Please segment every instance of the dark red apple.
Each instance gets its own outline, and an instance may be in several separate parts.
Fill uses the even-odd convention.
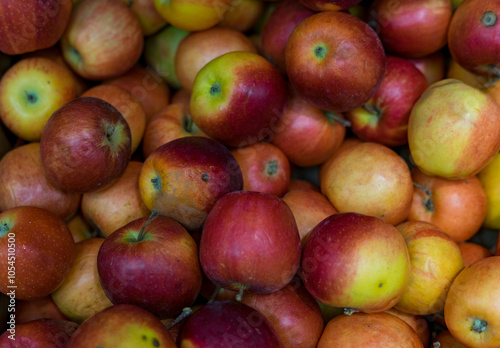
[[[190,317],[183,327],[180,339],[180,347],[205,348],[214,347],[221,348],[244,347],[280,348],[284,346],[275,330],[266,318],[259,312],[251,307],[241,303],[233,301],[215,301],[207,304],[200,308]]]
[[[249,191],[236,191],[225,195],[218,200],[210,212],[204,224],[200,242],[200,261],[203,269],[208,278],[218,285],[226,289],[236,291],[247,291],[251,293],[269,293],[279,290],[288,284],[297,271],[299,265],[301,249],[299,233],[291,210],[283,200],[274,195]]]
[[[40,145],[42,165],[47,176],[54,185],[67,191],[86,192],[95,191],[109,185],[123,173],[131,157],[131,134],[130,129],[126,121],[119,111],[110,104],[100,99],[92,97],[81,97],[72,100],[54,112],[47,122],[43,130]]]
[[[363,21],[347,13],[335,11],[325,11],[311,16],[305,19],[296,26],[289,38],[285,53],[286,71],[293,86],[302,97],[314,106],[326,110],[343,112],[361,106],[373,96],[382,79],[385,68],[385,53],[377,34]]]
[[[202,278],[201,270],[198,258],[198,248],[194,240],[184,227],[174,220],[160,215],[155,217],[154,212],[149,220],[145,217],[134,220],[116,231],[106,238],[99,250],[97,261],[97,267],[103,289],[107,297],[115,304],[132,304],[143,308],[161,318],[167,318],[179,314],[183,308],[192,305],[200,291]]]
[[[386,62],[386,68],[384,76],[381,83],[374,96],[366,103],[363,106],[345,113],[347,120],[351,122],[351,129],[361,140],[377,142],[390,147],[400,146],[407,143],[407,132],[409,116],[413,106],[417,100],[426,89],[428,85],[427,80],[423,74],[410,62],[402,58],[392,56],[388,56]]]

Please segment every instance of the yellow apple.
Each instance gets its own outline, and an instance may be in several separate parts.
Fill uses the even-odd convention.
[[[485,191],[487,199],[487,209],[485,218],[483,224],[484,227],[494,229],[500,229],[500,153],[497,153],[493,159],[488,164],[478,175],[478,177]]]

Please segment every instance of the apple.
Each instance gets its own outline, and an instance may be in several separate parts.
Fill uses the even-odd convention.
[[[456,275],[462,270],[464,266],[460,250],[456,244],[443,230],[427,222],[415,221],[408,221],[395,226],[404,238],[410,255],[411,269],[410,278],[402,296],[394,308],[407,313],[417,315],[428,315],[436,313],[443,309],[448,291]]]
[[[131,158],[131,134],[129,126],[119,111],[106,101],[92,97],[81,97],[72,100],[54,112],[45,125],[40,142],[40,148],[42,165],[46,175],[55,186],[69,191],[84,192],[96,191],[109,185],[122,174]]]
[[[40,144],[36,142],[32,142],[18,147],[8,152],[0,161],[0,211],[4,211],[17,206],[35,206],[47,209],[64,220],[69,220],[75,215],[80,206],[81,198],[81,194],[73,192],[62,190],[52,184],[45,176],[41,161],[40,148]]]
[[[326,326],[317,347],[319,348],[342,347],[390,347],[413,348],[424,348],[418,336],[412,328],[405,322],[401,319],[388,313],[355,313],[351,315],[342,314],[329,321]]]
[[[385,68],[385,53],[377,34],[363,21],[349,14],[335,11],[325,11],[313,15],[301,21],[292,32],[286,45],[285,56],[286,70],[292,85],[302,97],[314,106],[326,110],[343,112],[361,106],[373,96],[382,79]]]
[[[93,192],[88,192],[83,194],[81,204],[81,211],[83,215],[100,234],[106,237],[124,225],[138,218],[147,216],[151,213],[142,200],[139,187],[139,179],[143,164],[142,162],[134,161],[130,161],[121,176],[116,181],[106,188]]]
[[[500,336],[498,332],[500,317],[500,296],[498,284],[498,279],[500,272],[500,256],[492,256],[479,261],[462,270],[457,276],[450,287],[445,303],[444,314],[446,325],[453,337],[468,347],[478,347],[491,348],[500,346]]]
[[[141,142],[143,137],[146,124],[146,116],[143,108],[139,101],[126,90],[120,87],[113,85],[98,85],[86,90],[80,97],[93,97],[101,99],[107,102],[116,108],[126,120],[131,132],[131,153],[135,153]]]
[[[0,118],[3,123],[12,133],[25,140],[33,142],[39,141],[45,124],[54,111],[77,96],[75,83],[69,70],[46,58],[27,58],[21,60],[9,68],[0,80]]]
[[[70,339],[66,348],[108,347],[133,348],[147,348],[152,347],[173,348],[177,347],[165,326],[151,313],[137,306],[126,304],[122,304],[109,307],[95,314],[79,326]]]
[[[248,191],[235,191],[222,196],[216,203],[208,215],[202,230],[200,244],[200,261],[203,271],[210,280],[220,287],[234,291],[254,293],[269,293],[279,290],[289,283],[298,270],[301,254],[300,236],[292,212],[285,202],[277,196],[264,193]]]
[[[52,46],[60,40],[67,25],[72,11],[72,0],[34,0],[18,1],[2,0],[0,3],[0,12],[2,15],[0,18],[0,51],[9,55],[16,55],[34,51]]]
[[[271,63],[261,56],[251,52],[229,52],[210,61],[199,71],[194,82],[190,104],[190,110],[195,124],[210,137],[227,146],[238,147],[252,145],[272,135],[278,126],[288,95],[286,83],[282,75]]]
[[[319,165],[326,161],[340,146],[345,136],[348,122],[344,120],[344,114],[334,112],[321,110],[315,107],[305,100],[296,92],[292,90],[288,101],[285,108],[281,122],[271,138],[271,142],[282,150],[293,164],[303,167],[309,167]]]
[[[54,319],[69,320],[60,310],[56,305],[51,296],[47,294],[47,296],[37,299],[30,300],[26,301],[22,300],[17,300],[15,304],[15,320],[16,324],[26,323],[27,322],[40,319]]]
[[[208,29],[214,26],[220,22],[225,13],[231,7],[231,1],[227,0],[168,0],[154,0],[154,4],[157,10],[166,21],[172,25],[178,28],[189,31],[200,31]]]
[[[367,102],[360,107],[346,113],[346,118],[351,124],[350,128],[361,140],[377,142],[392,147],[401,146],[407,144],[407,129],[409,116],[413,106],[428,86],[427,80],[423,74],[410,62],[402,58],[392,56],[388,56],[386,60],[386,68],[384,76],[381,83],[374,96]]]
[[[417,58],[429,55],[439,50],[445,46],[447,42],[448,30],[452,15],[452,6],[450,0],[401,0],[396,2],[389,0],[375,0],[371,5],[369,9],[369,23],[374,27],[380,38],[386,50],[392,54],[407,58]]]
[[[167,25],[167,26],[154,35],[150,36],[145,39],[144,54],[144,58],[149,67],[150,67],[174,89],[180,89],[181,85],[175,73],[175,58],[180,42],[191,32],[183,30],[171,25]]]
[[[464,179],[451,180],[435,176],[428,176],[416,168],[412,171],[412,177],[414,185],[412,203],[410,211],[408,216],[408,220],[429,222],[439,227],[446,233],[456,242],[461,242],[469,239],[477,233],[481,227],[487,211],[487,196],[479,180],[475,175]]]
[[[155,150],[164,144],[176,139],[189,136],[206,136],[194,123],[190,114],[186,109],[185,105],[172,101],[172,103],[166,107],[152,118],[149,122],[147,126],[143,137],[142,148],[143,157],[146,158]]]
[[[332,164],[337,157],[352,146],[358,144],[362,142],[359,138],[353,135],[348,135],[350,136],[345,137],[336,151],[334,151],[332,155],[325,161],[321,164],[318,173],[318,178],[321,186],[326,187],[326,179],[324,183],[323,180],[326,176],[325,174],[329,171]]]
[[[243,189],[243,179],[241,171],[237,162],[229,150],[219,143],[206,137],[192,136],[173,140],[163,145],[151,153],[145,161],[142,168],[139,179],[139,185],[141,196],[149,210],[157,209],[160,214],[171,217],[179,222],[190,231],[201,228],[208,214],[218,199],[227,193]]]
[[[75,244],[66,224],[62,219],[44,208],[25,206],[20,206],[3,211],[0,215],[0,273],[0,291],[12,298],[27,300],[35,299],[47,296],[59,287],[70,271],[76,255]]]
[[[451,334],[448,330],[443,330],[434,338],[433,342],[433,346],[436,347],[436,346],[442,348],[468,348],[468,347],[456,340]]]
[[[486,215],[483,221],[483,226],[487,228],[500,230],[500,157],[500,153],[497,153],[489,163],[478,173],[478,178],[482,185],[487,198]]]
[[[332,10],[336,11],[341,10],[347,10],[352,7],[353,7],[361,2],[361,0],[300,0],[301,3],[307,7],[315,11],[327,11]]]
[[[379,312],[384,311],[394,306],[402,296],[410,278],[410,256],[403,237],[399,231],[392,225],[376,217],[354,213],[338,213],[330,216],[321,221],[311,232],[304,246],[301,264],[301,277],[307,289],[316,300],[331,306],[351,308],[358,311],[369,312]]]
[[[425,76],[429,85],[439,81],[445,78],[446,74],[446,62],[443,49],[426,56],[418,58],[412,58],[406,59],[415,65]]]
[[[0,346],[4,348],[20,348],[24,347],[37,348],[42,347],[65,348],[71,336],[76,330],[78,325],[75,323],[67,320],[55,319],[39,319],[24,323],[17,324],[13,335],[10,331],[5,331],[0,337]]]
[[[290,192],[296,190],[312,190],[317,192],[321,192],[318,186],[304,179],[300,179],[292,178],[289,183],[288,192]]]
[[[305,6],[298,0],[284,0],[278,2],[266,21],[261,34],[261,43],[264,56],[274,63],[281,72],[286,74],[285,55],[285,51],[286,45],[291,33],[298,23],[304,19],[316,13]]]
[[[72,321],[80,324],[98,312],[113,305],[104,292],[100,282],[97,266],[97,256],[100,248],[104,242],[104,238],[90,238],[76,244],[76,258],[69,273],[59,288],[52,292],[51,297],[59,310]]]
[[[164,27],[167,23],[163,17],[158,13],[154,4],[154,0],[122,0],[122,2],[126,3],[136,16],[138,20],[142,30],[144,36],[149,36],[154,34]]]
[[[255,144],[231,150],[233,155],[241,169],[243,177],[243,190],[261,192],[273,194],[279,197],[283,196],[287,191],[291,176],[290,164],[286,155],[276,146],[272,144],[264,142],[260,142]]]
[[[74,242],[77,243],[80,241],[91,238],[96,237],[97,232],[85,219],[80,210],[66,223],[73,237]]]
[[[449,51],[453,59],[461,66],[470,71],[480,75],[488,75],[498,77],[500,65],[497,52],[500,46],[500,42],[496,38],[497,33],[500,33],[498,23],[498,14],[500,10],[500,5],[498,2],[489,0],[469,0],[457,7],[450,24],[448,32],[448,45]]]
[[[132,304],[145,309],[162,319],[168,318],[180,314],[184,308],[192,305],[200,292],[202,277],[200,264],[198,258],[198,248],[194,240],[184,227],[174,220],[164,216],[158,215],[154,212],[149,219],[146,217],[137,219],[120,228],[105,239],[100,248],[97,257],[97,269],[104,292],[113,304]]]
[[[293,190],[289,190],[283,197],[283,199],[291,209],[297,224],[302,246],[304,245],[312,229],[327,217],[336,213],[337,211],[326,197],[318,191],[311,189],[295,189]]]
[[[321,191],[339,212],[355,212],[375,216],[390,224],[394,225],[403,221],[407,218],[412,204],[413,186],[410,171],[406,163],[395,151],[384,145],[372,142],[362,142],[346,149],[332,161],[327,171],[323,172],[321,176]]]
[[[142,54],[144,39],[141,27],[136,17],[130,8],[120,0],[85,0],[73,9],[70,20],[60,41],[62,51],[65,59],[74,71],[84,78],[91,80],[103,80],[122,75],[135,65]]]
[[[460,251],[463,261],[465,268],[476,262],[487,257],[493,256],[490,250],[483,246],[479,244],[471,242],[462,242],[457,244]]]
[[[395,316],[403,320],[416,332],[422,343],[424,348],[429,347],[430,336],[430,332],[429,325],[427,321],[425,316],[415,315],[409,314],[398,310],[393,307],[384,312]]]
[[[257,49],[250,39],[242,33],[233,29],[216,27],[197,32],[192,32],[183,39],[178,46],[174,61],[175,73],[182,87],[188,91],[192,90],[195,78],[198,72],[210,61],[226,53],[236,51],[257,53]]]
[[[103,84],[111,84],[123,88],[132,94],[141,104],[146,115],[146,125],[151,118],[169,104],[170,98],[170,90],[168,86],[155,72],[150,69],[137,65],[131,68],[131,69],[121,76],[111,79],[103,81]]]
[[[275,330],[269,321],[260,312],[245,304],[233,301],[217,301],[206,304],[196,311],[187,321],[182,330],[180,340],[180,347],[190,347],[194,348],[211,347],[228,348],[237,346],[244,347],[280,348],[284,346]]]
[[[250,31],[262,14],[266,4],[259,0],[238,0],[231,2],[230,7],[224,14],[221,20],[218,24],[219,27],[234,29],[243,33]]]
[[[458,80],[446,79],[429,86],[415,104],[411,112],[408,127],[408,142],[412,158],[417,167],[426,174],[439,176],[451,179],[462,179],[476,174],[500,151],[500,107],[490,96],[473,87],[469,86]]]
[[[450,57],[446,74],[446,78],[451,79],[456,79],[461,81],[471,86],[482,90],[487,88],[491,86],[495,81],[496,77],[492,76],[485,76],[477,74],[466,69],[457,63],[457,61]]]
[[[323,331],[325,325],[320,307],[316,301],[307,291],[298,279],[293,279],[290,283],[283,288],[275,292],[268,294],[246,294],[243,298],[241,302],[257,310],[267,318],[280,337],[285,347],[296,348],[316,348],[316,345]]]

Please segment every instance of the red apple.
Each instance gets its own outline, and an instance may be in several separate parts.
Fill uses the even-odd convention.
[[[202,226],[208,214],[218,199],[227,193],[237,190],[241,190],[243,186],[243,177],[238,164],[229,150],[218,142],[205,137],[196,136],[179,138],[163,145],[150,154],[143,165],[139,179],[139,186],[142,199],[150,210],[156,209],[163,215],[168,216],[176,220],[189,230],[198,229]]]
[[[4,211],[17,206],[35,206],[46,209],[57,215],[64,220],[70,219],[76,213],[80,206],[81,194],[73,192],[62,190],[52,184],[45,176],[41,161],[40,148],[40,144],[35,142],[26,144],[18,147],[8,152],[0,161],[0,211]]]
[[[60,41],[64,57],[68,64],[82,77],[93,80],[103,80],[118,76],[125,73],[136,64],[142,54],[144,39],[141,27],[135,15],[130,8],[120,0],[86,0],[75,6],[65,32]]]
[[[139,307],[132,305],[122,304],[109,307],[95,314],[77,328],[68,343],[67,348],[109,347],[132,348],[148,348],[152,347],[173,348],[177,347],[171,336],[166,328],[159,319],[149,312]]]
[[[210,137],[228,146],[239,147],[251,145],[272,135],[280,120],[287,97],[287,90],[286,83],[282,75],[271,63],[261,56],[251,52],[230,52],[212,60],[201,69],[197,75],[194,84],[191,97],[190,108],[193,120],[198,127]]]
[[[284,346],[275,330],[266,318],[258,311],[244,304],[233,301],[216,301],[205,305],[196,311],[188,320],[183,327],[180,339],[180,347],[202,348],[215,347],[221,348],[242,347],[279,348],[285,347]]]
[[[404,293],[410,276],[410,259],[403,235],[393,226],[376,217],[354,213],[338,213],[326,218],[313,229],[303,248],[301,268],[301,276],[307,289],[316,300],[331,306],[352,308],[359,311],[370,312],[381,312],[394,306]]]
[[[21,206],[4,211],[0,215],[0,274],[0,291],[10,297],[25,300],[35,299],[47,296],[59,287],[69,272],[76,255],[75,244],[66,224],[62,219],[45,209],[27,206]]]
[[[132,304],[145,309],[162,319],[174,316],[182,312],[182,309],[193,304],[199,293],[201,286],[202,277],[200,265],[198,259],[198,248],[193,238],[179,223],[168,217],[152,215],[149,220],[145,217],[133,221],[119,229],[106,238],[99,250],[97,258],[97,267],[104,292],[113,304]]]
[[[68,320],[68,317],[65,316],[57,306],[50,295],[40,298],[26,301],[24,300],[17,300],[15,304],[15,320],[16,324],[26,323],[27,322],[40,319],[55,319]]]
[[[500,9],[500,4],[498,1],[486,0],[469,0],[462,3],[456,10],[451,21],[448,32],[448,46],[452,57],[461,66],[474,73],[482,75],[491,75],[498,77],[499,73],[500,63],[498,52],[500,48],[500,40],[497,39],[500,32],[500,25],[498,25],[498,16]]]
[[[230,7],[224,14],[221,20],[218,24],[219,27],[234,29],[243,33],[250,31],[259,19],[262,14],[265,7],[265,3],[259,0],[240,0],[231,2]]]
[[[446,77],[446,62],[443,50],[438,50],[436,52],[426,56],[418,58],[411,58],[407,60],[411,62],[424,74],[427,80],[429,86],[430,85],[443,79]]]
[[[131,134],[130,129],[126,121],[118,110],[108,103],[100,99],[91,97],[80,97],[67,103],[56,111],[49,119],[43,131],[40,143],[40,149],[43,168],[50,181],[59,188],[71,191],[84,192],[94,191],[108,186],[122,174],[130,160],[131,154]]]
[[[467,267],[476,262],[487,257],[493,256],[490,250],[483,246],[483,245],[471,242],[463,242],[458,244],[458,246],[463,259],[464,267]]]
[[[428,85],[427,80],[423,74],[410,62],[404,59],[392,56],[388,56],[386,62],[386,68],[384,76],[381,83],[374,96],[362,106],[346,113],[346,119],[351,122],[351,130],[361,139],[365,141],[372,141],[393,147],[403,145],[407,143],[407,130],[410,113],[413,106],[420,96],[426,90]]]
[[[369,11],[369,23],[374,27],[380,38],[386,50],[392,54],[408,58],[416,58],[426,56],[435,52],[444,47],[447,42],[448,28],[452,15],[452,6],[450,0],[400,0],[395,2],[391,0],[375,0],[371,5]]]
[[[72,9],[72,0],[30,0],[20,1],[2,0],[0,3],[0,32],[0,51],[9,55],[15,55],[47,48],[57,43],[60,39],[68,23]]]
[[[279,290],[289,283],[297,271],[299,265],[301,249],[300,238],[292,212],[283,200],[274,195],[248,191],[238,191],[227,194],[219,199],[211,210],[203,227],[200,244],[200,260],[203,270],[209,279],[223,288],[236,291],[247,291],[251,293],[269,293]]]
[[[346,10],[356,5],[362,1],[360,0],[300,0],[301,3],[307,7],[315,11],[321,11],[336,10],[334,11],[342,10]]]
[[[286,70],[292,85],[303,98],[313,105],[321,109],[343,112],[361,106],[373,96],[382,79],[385,67],[385,54],[381,43],[376,33],[363,21],[346,13],[334,11],[325,11],[306,18],[297,25],[290,36],[286,46],[285,56]]]

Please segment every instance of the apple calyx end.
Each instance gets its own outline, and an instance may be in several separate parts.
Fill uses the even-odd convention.
[[[323,44],[319,44],[314,47],[314,56],[320,60],[324,59],[327,53],[327,49],[325,45]]]
[[[158,175],[151,179],[151,182],[153,186],[156,191],[160,191],[162,187],[162,181],[161,179]]]
[[[0,223],[0,237],[2,237],[7,234],[10,229],[10,227],[8,223],[4,221],[3,221],[1,222]]]
[[[483,15],[481,18],[481,23],[486,27],[488,27],[495,26],[497,22],[497,16],[494,12],[490,10],[483,13]]]
[[[278,161],[276,160],[272,160],[268,162],[266,166],[266,173],[270,176],[275,175],[278,171]]]
[[[214,96],[220,93],[221,91],[221,86],[220,82],[216,82],[210,87],[209,94],[212,96]]]
[[[34,104],[38,101],[38,97],[36,93],[29,91],[25,91],[25,95],[28,102],[28,104]]]
[[[477,318],[476,317],[473,321],[472,328],[471,326],[471,331],[475,331],[480,334],[486,331],[488,326],[488,322],[484,320]]]

